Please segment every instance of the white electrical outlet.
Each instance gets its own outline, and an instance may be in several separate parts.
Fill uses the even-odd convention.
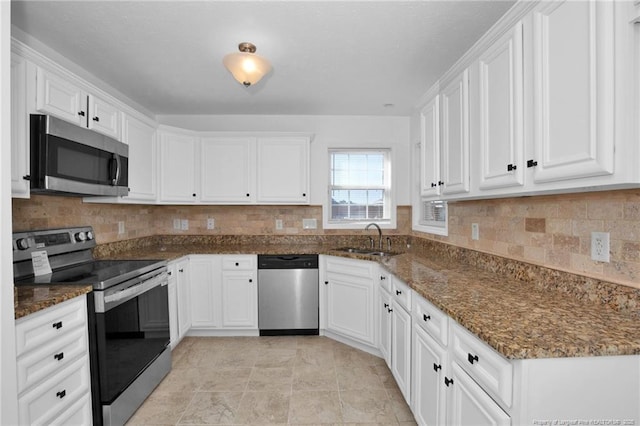
[[[213,218],[208,218],[207,221],[207,229],[209,230],[213,230],[215,227],[215,219]]]
[[[303,219],[302,222],[303,226],[303,229],[317,229],[317,219],[313,218],[309,219]]]
[[[283,223],[282,219],[276,219],[275,222],[275,226],[276,230],[282,230],[283,228]]]
[[[180,222],[180,229],[185,231],[189,229],[189,223],[188,219],[182,219]]]
[[[479,224],[477,223],[472,223],[471,227],[472,231],[472,240],[479,240]]]
[[[176,230],[180,230],[181,228],[181,223],[180,219],[173,219],[173,229]]]
[[[125,225],[124,221],[119,221],[118,224],[118,234],[120,234],[120,235],[125,233]]]
[[[591,256],[592,260],[604,262],[610,262],[610,234],[607,232],[591,232]]]

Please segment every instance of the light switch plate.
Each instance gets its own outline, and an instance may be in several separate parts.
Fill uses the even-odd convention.
[[[187,219],[182,219],[180,223],[181,227],[179,228],[182,230],[188,230],[189,228],[189,220]]]
[[[283,228],[283,223],[282,219],[276,219],[275,222],[275,226],[276,230],[282,230]]]
[[[125,225],[124,221],[119,221],[118,224],[118,234],[120,235],[125,233]]]
[[[213,218],[208,218],[207,221],[207,229],[209,230],[213,230],[215,227],[215,219]]]
[[[303,226],[303,229],[317,229],[317,221],[315,218],[312,218],[308,219],[303,219],[302,222]]]

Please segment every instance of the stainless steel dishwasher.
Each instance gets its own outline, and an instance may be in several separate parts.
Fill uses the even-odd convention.
[[[319,300],[318,255],[313,255],[258,255],[258,323],[261,336],[278,335],[319,335]]]

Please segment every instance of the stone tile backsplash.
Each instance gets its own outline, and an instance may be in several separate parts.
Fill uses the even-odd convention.
[[[457,202],[449,204],[449,236],[443,237],[415,232],[411,235],[475,250],[610,282],[640,288],[640,189],[500,199]],[[591,232],[610,232],[610,263],[590,260]],[[471,240],[471,223],[479,223],[480,240]]]
[[[384,230],[385,235],[411,235],[416,238],[438,241],[507,258],[633,287],[640,288],[640,189],[457,202],[449,204],[449,236],[444,237],[411,231],[411,206],[398,206],[398,226],[396,230]],[[29,229],[62,227],[88,224],[94,226],[99,244],[155,235],[271,235],[275,236],[368,235],[370,231],[322,230],[322,206],[161,206],[83,203],[81,198],[34,195],[29,200],[13,199],[13,231]],[[590,257],[591,235],[593,231],[610,232],[610,263],[592,261]],[[174,219],[188,219],[190,228],[185,231],[173,229]],[[316,218],[318,230],[302,229],[302,219]],[[479,223],[480,240],[471,240],[471,223]],[[215,218],[215,230],[206,230],[206,220],[210,217]],[[275,230],[275,219],[283,219],[283,230]],[[118,234],[118,221],[125,221],[125,233]]]

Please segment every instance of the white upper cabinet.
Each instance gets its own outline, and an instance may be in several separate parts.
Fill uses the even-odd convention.
[[[36,96],[36,109],[40,112],[51,114],[82,127],[87,127],[87,114],[86,93],[79,87],[57,75],[41,67],[37,67],[36,85],[37,89]]]
[[[310,139],[306,137],[258,137],[257,142],[257,202],[263,204],[282,204],[286,203],[299,204],[308,204],[310,199],[309,192],[309,151]]]
[[[421,141],[420,145],[421,151],[421,195],[428,197],[436,196],[440,194],[440,110],[440,95],[435,95],[426,105],[421,112]]]
[[[100,97],[90,94],[88,97],[88,128],[112,137],[116,139],[120,139],[120,126],[121,112],[113,105]]]
[[[198,202],[199,171],[197,170],[199,145],[197,138],[188,134],[167,130],[162,130],[158,132],[159,139],[160,159],[159,163],[160,167],[160,202],[186,204]]]
[[[595,1],[544,3],[532,14],[533,85],[533,156],[531,157],[535,183],[612,174],[614,170],[615,115],[614,92],[615,77],[614,42],[614,2]]]
[[[127,114],[123,114],[122,123],[123,123],[122,136],[123,142],[128,144],[129,148],[129,167],[128,172],[130,192],[128,198],[132,200],[142,200],[153,201],[157,198],[156,169],[157,160],[156,137],[155,129],[146,123]]]
[[[424,98],[432,100],[421,109],[421,197],[449,200],[572,192],[590,190],[640,187],[638,110],[640,103],[637,77],[640,66],[637,53],[640,43],[634,11],[639,8],[630,2],[584,1],[559,1],[519,2],[492,28],[431,89],[440,95],[440,172],[436,173],[437,144],[431,143],[436,137],[434,99],[426,93]],[[432,185],[442,183],[441,189]]]
[[[441,140],[441,172],[443,184],[442,194],[454,194],[465,193],[469,191],[469,109],[468,86],[468,73],[466,69],[445,85],[441,93],[442,103],[441,131],[442,129]]]
[[[12,197],[21,198],[29,198],[30,192],[30,182],[29,178],[30,168],[30,160],[29,155],[30,151],[29,142],[29,114],[27,104],[27,93],[28,89],[27,80],[27,69],[29,65],[27,61],[12,52],[11,59],[11,152],[12,157],[11,178]]]
[[[524,185],[524,131],[523,124],[524,114],[523,85],[523,22],[518,22],[513,29],[505,34],[480,56],[477,67],[473,70],[479,74],[473,78],[478,82],[477,93],[479,110],[476,118],[478,126],[472,133],[472,144],[478,143],[480,147],[480,178],[478,182],[480,189],[497,188]]]
[[[201,147],[200,166],[202,171],[201,176],[201,186],[202,190],[201,201],[208,202],[223,202],[231,204],[243,204],[255,202],[255,139],[250,137],[203,137],[201,141]]]
[[[37,67],[36,80],[36,109],[40,112],[50,114],[79,126],[89,128],[118,140],[120,140],[120,112],[113,104],[98,96],[88,93],[79,86],[60,76],[41,67]]]

